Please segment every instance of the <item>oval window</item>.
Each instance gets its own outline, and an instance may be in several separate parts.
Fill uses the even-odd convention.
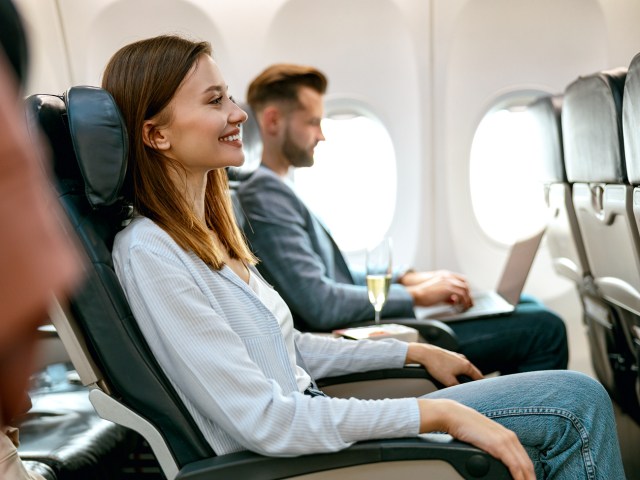
[[[509,245],[518,239],[525,238],[536,233],[544,226],[547,213],[543,185],[538,179],[538,159],[535,153],[537,149],[532,145],[532,136],[529,117],[525,112],[526,106],[538,95],[529,95],[504,100],[486,114],[481,121],[474,135],[470,156],[470,184],[472,204],[477,221],[487,235],[498,242]]]
[[[310,209],[314,212],[331,232],[340,249],[347,253],[363,249],[372,242],[382,239],[390,227],[395,208],[396,190],[396,159],[391,139],[387,131],[380,121],[368,114],[350,112],[346,115],[343,109],[341,114],[329,114],[322,121],[322,128],[326,140],[318,144],[315,151],[315,165],[310,168],[300,168],[295,171],[294,180],[297,192]]]

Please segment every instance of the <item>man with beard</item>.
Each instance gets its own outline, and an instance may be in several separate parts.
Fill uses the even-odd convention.
[[[268,282],[272,284],[291,309],[297,329],[309,331],[328,331],[371,319],[372,311],[368,298],[364,275],[350,269],[330,234],[307,208],[288,183],[287,177],[290,169],[313,166],[315,146],[324,139],[321,124],[323,113],[323,99],[328,83],[325,74],[312,67],[288,64],[277,64],[269,67],[253,80],[248,89],[247,100],[256,117],[263,143],[261,166],[238,188],[238,197],[245,217],[244,230],[252,249],[260,261],[257,266]],[[568,360],[567,338],[564,322],[537,301],[529,298],[522,300],[514,313],[505,316],[470,320],[450,324],[460,343],[460,351],[484,372],[499,371],[503,374],[536,370],[566,368]],[[444,270],[433,272],[408,271],[395,272],[383,311],[383,316],[414,318],[413,305],[428,306],[443,302],[454,304],[464,309],[472,305],[469,286],[462,275]]]

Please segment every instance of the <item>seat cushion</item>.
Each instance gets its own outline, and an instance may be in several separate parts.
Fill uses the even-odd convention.
[[[81,387],[72,387],[64,391],[47,393],[37,393],[32,396],[33,407],[19,422],[20,437],[19,454],[23,460],[43,463],[51,469],[57,480],[78,479],[103,479],[118,478],[132,448],[136,440],[135,432],[100,418],[95,411],[88,398],[88,390]]]

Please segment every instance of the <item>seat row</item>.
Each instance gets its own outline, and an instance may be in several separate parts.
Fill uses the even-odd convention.
[[[541,97],[526,108],[534,121],[533,137],[538,142],[546,202],[550,213],[547,234],[548,245],[556,272],[574,282],[580,295],[594,369],[599,379],[622,408],[640,423],[638,363],[640,359],[640,53],[632,61],[629,67],[603,71],[580,77],[567,86],[563,94]]]
[[[149,442],[167,478],[289,478],[324,472],[326,477],[365,473],[374,478],[431,473],[434,478],[448,478],[460,474],[468,478],[509,478],[504,466],[480,450],[458,442],[439,443],[421,439],[364,442],[337,453],[296,458],[272,458],[246,452],[217,456],[195,425],[183,402],[157,363],[139,329],[117,279],[111,257],[112,240],[127,212],[119,200],[127,161],[127,136],[119,111],[108,93],[98,88],[74,87],[63,95],[36,95],[26,102],[34,124],[39,124],[51,143],[59,198],[89,260],[85,282],[69,301],[69,308],[57,304],[51,316],[84,385],[91,387],[90,400],[101,416],[139,432]],[[557,270],[575,280],[585,306],[585,315],[598,365],[596,371],[609,390],[625,401],[637,383],[637,317],[640,313],[640,276],[637,259],[640,243],[632,244],[634,256],[614,263],[627,269],[635,268],[636,284],[631,275],[612,277],[597,261],[608,267],[609,261],[597,247],[608,249],[606,242],[638,239],[637,219],[620,206],[620,201],[632,197],[634,186],[628,179],[621,130],[622,90],[629,82],[631,69],[582,77],[567,88],[561,113],[559,96],[544,98],[530,108],[548,135],[550,173],[547,183],[549,206],[558,210],[549,228],[550,247],[557,253]],[[587,240],[592,230],[609,232],[605,240]],[[610,251],[631,255],[616,243]],[[582,166],[569,168],[571,158]],[[617,145],[617,155],[608,151]],[[623,226],[607,230],[609,224]]]
[[[128,157],[127,133],[120,113],[112,97],[104,90],[92,87],[73,87],[63,95],[35,95],[26,100],[32,126],[39,125],[51,144],[59,199],[87,257],[85,281],[68,301],[68,305],[56,304],[51,313],[52,320],[83,384],[91,389],[89,399],[100,416],[138,432],[150,445],[167,479],[268,479],[305,477],[316,473],[324,478],[341,478],[360,475],[369,478],[411,477],[430,474],[434,478],[510,478],[504,465],[483,451],[462,442],[418,438],[361,442],[339,452],[288,458],[269,457],[246,451],[217,455],[196,425],[181,398],[158,364],[137,325],[115,273],[111,253],[114,237],[131,207],[121,202],[121,190]],[[323,379],[323,385],[374,381],[386,384],[397,378],[419,381],[424,394],[434,387],[425,370],[408,368],[397,371],[374,371],[370,377]],[[396,395],[405,396],[418,394],[395,391]],[[396,382],[390,389],[399,390]]]

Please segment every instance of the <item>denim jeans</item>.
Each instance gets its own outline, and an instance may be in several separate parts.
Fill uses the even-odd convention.
[[[476,319],[465,321],[448,323],[456,334],[460,343],[460,351],[484,373],[499,371],[504,374],[541,370],[566,369],[568,361],[568,345],[565,325],[561,318],[532,297],[523,295],[514,312],[509,315]]]
[[[478,411],[516,433],[533,462],[538,479],[557,479],[624,480],[624,475],[613,410],[608,394],[598,382],[581,373],[569,371],[544,371],[496,377],[444,389],[428,394],[424,398],[446,398],[455,400]]]

